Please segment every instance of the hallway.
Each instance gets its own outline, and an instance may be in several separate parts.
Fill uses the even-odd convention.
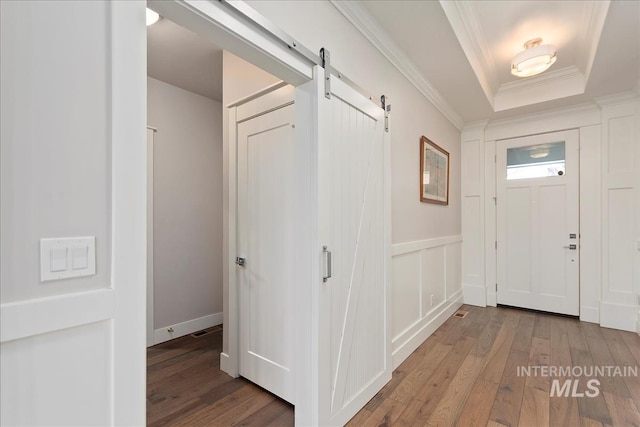
[[[518,367],[528,366],[573,367],[640,366],[640,337],[632,333],[609,329],[570,318],[507,308],[462,306],[461,310],[469,312],[465,318],[451,317],[394,371],[392,380],[349,422],[354,426],[445,426],[457,424],[463,426],[492,426],[593,425],[640,426],[640,376],[601,376],[598,397],[549,397],[553,378],[518,375]],[[148,385],[147,408],[148,425],[223,426],[234,425],[257,426],[293,426],[293,410],[291,406],[244,379],[233,379],[218,369],[222,341],[222,329],[215,327],[198,339],[189,335],[148,349]],[[578,392],[584,392],[588,378],[579,378]]]

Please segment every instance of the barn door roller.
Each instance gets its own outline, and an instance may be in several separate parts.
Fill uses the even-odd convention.
[[[325,97],[329,99],[331,98],[331,87],[330,76],[331,72],[330,57],[330,53],[328,49],[322,48],[320,50],[321,67],[322,66],[324,70],[324,87]]]
[[[384,111],[384,115],[385,131],[388,132],[390,127],[389,122],[390,115],[391,109],[391,104],[389,104],[389,99],[386,95],[382,95],[380,99],[382,108]]]

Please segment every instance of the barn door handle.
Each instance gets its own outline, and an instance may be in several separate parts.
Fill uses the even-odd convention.
[[[325,270],[326,274],[323,277],[323,282],[327,282],[329,278],[333,277],[332,276],[332,255],[330,250],[329,252],[327,246],[323,246],[323,253],[325,257]]]

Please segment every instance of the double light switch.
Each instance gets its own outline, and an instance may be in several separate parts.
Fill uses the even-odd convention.
[[[80,238],[41,239],[40,244],[41,266],[41,282],[61,279],[79,277],[92,275],[96,274],[95,237],[84,237]]]

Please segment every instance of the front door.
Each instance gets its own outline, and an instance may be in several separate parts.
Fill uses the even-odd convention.
[[[577,130],[572,130],[497,142],[497,261],[498,265],[497,302],[501,304],[570,315],[579,315],[579,202],[578,198],[579,172],[579,138]]]
[[[242,258],[238,260],[239,321],[239,374],[293,404],[294,380],[292,369],[294,362],[293,300],[294,268],[293,261],[296,257],[293,232],[295,193],[294,128],[294,105],[289,104],[237,124],[238,158],[238,252]]]

